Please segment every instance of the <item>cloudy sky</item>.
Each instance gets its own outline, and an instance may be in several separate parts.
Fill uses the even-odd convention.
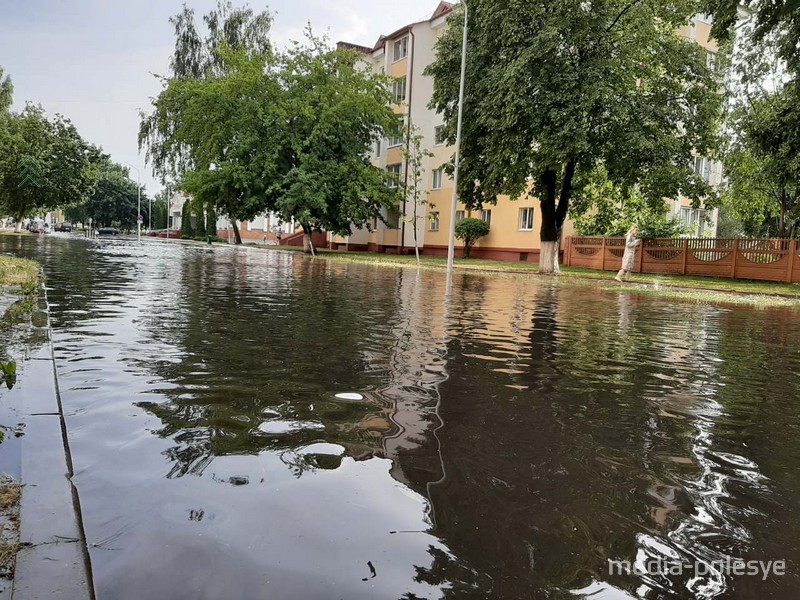
[[[60,113],[70,118],[87,140],[101,146],[115,161],[129,163],[139,169],[150,194],[161,189],[137,148],[138,110],[149,108],[149,98],[158,94],[160,86],[151,73],[166,73],[174,42],[168,18],[180,11],[182,0],[0,0],[0,65],[12,79],[15,90],[15,108],[19,109],[28,101],[39,103],[50,113]],[[371,46],[381,33],[389,33],[409,23],[430,16],[439,0],[272,0],[268,2],[251,0],[250,5],[257,10],[269,9],[275,16],[272,38],[282,48],[292,39],[298,39],[309,20],[317,32],[327,31],[333,42],[344,40]],[[186,0],[199,16],[215,5],[216,0]],[[240,6],[245,0],[234,0]]]

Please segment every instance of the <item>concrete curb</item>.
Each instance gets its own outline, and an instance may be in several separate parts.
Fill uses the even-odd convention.
[[[46,346],[32,356],[19,387],[20,407],[26,421],[26,428],[21,447],[21,479],[23,486],[20,504],[20,541],[26,545],[17,555],[12,595],[13,600],[36,600],[57,597],[73,600],[94,599],[90,562],[81,515],[78,493],[72,482],[73,469],[62,404],[59,392],[46,291],[43,286],[40,297],[43,309],[47,341]]]

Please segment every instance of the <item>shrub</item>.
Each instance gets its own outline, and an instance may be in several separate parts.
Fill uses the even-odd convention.
[[[194,238],[191,221],[190,202],[185,200],[182,210],[181,219],[181,226],[180,231],[181,235],[181,239],[190,239]]]
[[[469,258],[473,246],[479,239],[489,234],[490,226],[488,222],[475,218],[466,218],[457,223],[455,229],[455,236],[464,242],[464,258]]]

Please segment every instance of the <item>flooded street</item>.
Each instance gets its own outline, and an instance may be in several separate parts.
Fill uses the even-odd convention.
[[[296,254],[245,249],[51,236],[46,239],[1,237],[0,250],[41,261],[47,280],[57,369],[97,595],[100,600],[167,599],[633,598],[689,598],[786,599],[800,597],[800,320],[796,311],[695,305],[528,277],[456,274],[451,297],[446,300],[445,273],[311,260]],[[785,561],[785,575],[735,575],[716,568],[721,560]],[[648,560],[687,563],[684,572],[610,572],[609,560],[644,566]]]

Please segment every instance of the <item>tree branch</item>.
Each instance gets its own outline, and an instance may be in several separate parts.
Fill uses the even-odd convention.
[[[617,24],[627,12],[631,9],[637,4],[641,2],[641,0],[632,0],[619,14],[609,26],[606,30],[606,33],[610,32]]]

